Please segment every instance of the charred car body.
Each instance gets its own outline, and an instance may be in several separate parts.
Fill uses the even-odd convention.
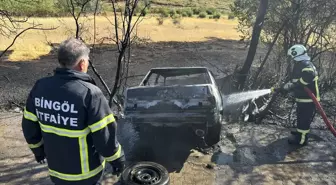
[[[141,131],[141,127],[151,126],[168,127],[179,127],[186,126],[191,127],[198,136],[204,137],[207,144],[212,145],[216,143],[220,140],[221,127],[223,108],[222,96],[217,86],[213,75],[211,71],[204,67],[172,67],[168,68],[154,68],[150,70],[142,81],[139,86],[128,88],[125,95],[124,113],[126,120],[131,122]]]

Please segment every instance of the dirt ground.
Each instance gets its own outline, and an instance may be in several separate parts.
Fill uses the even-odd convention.
[[[0,115],[0,167],[0,184],[11,185],[53,185],[49,179],[46,165],[41,165],[36,163],[31,152],[27,146],[23,137],[21,126],[22,113],[1,112]],[[171,184],[177,185],[192,184],[213,184],[215,177],[214,170],[204,168],[211,162],[211,155],[205,155],[195,150],[191,150],[188,143],[181,143],[179,144],[175,141],[172,148],[168,148],[169,144],[166,143],[166,151],[164,151],[160,148],[161,151],[154,151],[159,147],[154,147],[147,159],[153,161],[161,161],[160,163],[165,165],[171,174]],[[107,174],[103,183],[105,185],[115,184],[116,177],[109,174]],[[137,154],[136,159],[141,161],[139,153],[144,151],[136,150],[138,151],[131,151]],[[129,151],[125,151],[128,159],[131,154]],[[123,127],[122,122],[118,127]],[[125,141],[119,141],[124,145]]]
[[[288,130],[280,127],[248,124],[225,124],[222,133],[222,140],[219,144],[220,149],[216,149],[208,154],[204,154],[194,149],[195,146],[190,145],[190,141],[196,141],[190,136],[182,136],[179,134],[174,134],[174,140],[166,136],[172,134],[172,130],[164,134],[158,133],[158,140],[161,144],[149,143],[151,150],[147,151],[146,158],[142,157],[140,153],[146,151],[137,149],[130,151],[126,151],[127,156],[134,155],[138,161],[149,160],[160,163],[165,166],[170,173],[171,181],[171,185],[213,185],[278,184],[326,184],[331,185],[336,183],[336,150],[335,138],[328,132],[324,131],[314,130],[310,141],[310,145],[302,148],[297,148],[288,146],[286,139],[289,135]],[[35,162],[31,153],[24,140],[20,126],[22,113],[1,112],[0,117],[0,167],[0,184],[9,185],[52,185],[48,177],[46,165],[40,165]],[[116,177],[109,174],[105,176],[104,185],[109,185],[116,184]],[[123,127],[125,123],[120,123],[118,127]],[[126,144],[125,140],[121,139],[121,143]],[[120,138],[122,134],[123,130],[127,130],[121,128]],[[162,142],[166,144],[162,147]]]

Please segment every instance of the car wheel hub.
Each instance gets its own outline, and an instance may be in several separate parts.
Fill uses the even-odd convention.
[[[137,169],[131,174],[134,174],[134,178],[132,178],[137,184],[146,185],[150,185],[155,184],[160,181],[160,176],[158,172],[157,171],[153,169],[149,169],[145,168],[146,169]]]

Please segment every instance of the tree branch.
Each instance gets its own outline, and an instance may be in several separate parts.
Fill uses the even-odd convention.
[[[12,42],[0,55],[0,59],[15,43],[15,42],[20,36],[21,35],[27,31],[30,30],[54,30],[58,28],[59,27],[53,28],[40,28],[38,27],[42,25],[43,24],[39,24],[31,27],[29,27],[23,30],[16,35],[12,41]]]
[[[255,87],[257,80],[259,76],[262,71],[265,64],[268,59],[269,56],[280,35],[280,34],[284,28],[286,24],[287,23],[283,23],[283,24],[276,34],[275,38],[274,38],[272,43],[269,49],[266,54],[266,55],[261,64],[255,76],[252,84],[254,84],[251,86]]]

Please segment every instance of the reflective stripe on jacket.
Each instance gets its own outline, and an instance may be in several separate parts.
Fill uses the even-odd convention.
[[[91,77],[87,74],[67,69],[57,68],[54,76],[48,77],[37,81],[29,95],[24,112],[22,123],[23,132],[28,145],[36,156],[45,152],[52,181],[57,184],[66,184],[70,182],[73,184],[92,184],[98,180],[106,162],[110,162],[120,158],[123,154],[123,150],[116,137],[116,130],[117,126],[114,117],[106,99],[101,91],[95,84]]]
[[[293,85],[291,90],[293,90],[295,95],[296,102],[308,103],[313,101],[309,96],[304,90],[304,87],[308,87],[314,94],[319,102],[320,100],[320,96],[318,84],[318,73],[313,63],[309,61],[298,61],[300,62],[295,62],[295,64],[292,73],[292,81],[294,85]]]

